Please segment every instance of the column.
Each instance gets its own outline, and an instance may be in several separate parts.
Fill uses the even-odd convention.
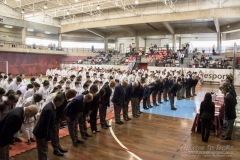
[[[119,47],[118,40],[119,39],[115,38],[115,50],[119,51]]]
[[[107,52],[108,52],[108,39],[106,38],[104,38],[104,51]]]
[[[62,38],[62,34],[60,32],[58,35],[58,48],[59,48],[63,47],[61,45]]]
[[[147,52],[147,38],[144,38],[144,41],[145,53]]]
[[[172,43],[173,51],[177,50],[176,49],[176,35],[174,33],[172,36]]]
[[[181,37],[179,37],[179,49],[183,48],[182,47]]]
[[[139,37],[137,35],[135,38],[135,51],[138,51],[139,49]]]
[[[27,28],[25,27],[23,28],[22,29],[22,44],[25,45],[26,44],[26,40]]]
[[[221,36],[221,32],[218,32],[217,35],[217,47],[216,51],[217,53],[221,53],[221,42],[222,44]]]

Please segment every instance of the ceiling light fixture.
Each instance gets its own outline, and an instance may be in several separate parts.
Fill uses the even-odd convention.
[[[70,13],[68,9],[66,14],[69,15]]]
[[[79,0],[75,0],[75,2],[79,2]]]
[[[45,31],[45,34],[51,34],[51,32]]]
[[[7,4],[7,0],[4,0],[4,4],[6,5]]]
[[[230,28],[230,25],[227,25],[227,28]]]
[[[27,31],[31,32],[35,31],[33,29],[29,28],[27,28]]]
[[[139,1],[137,0],[135,0],[135,4],[138,5],[139,3]]]
[[[13,28],[13,26],[8,25],[4,25],[5,28]]]
[[[97,10],[100,10],[100,5],[98,5],[97,8]]]
[[[22,0],[15,0],[19,2],[20,1]]]
[[[22,9],[21,14],[24,14],[25,13],[24,9]]]
[[[47,3],[45,3],[44,8],[45,9],[47,9],[48,8]]]

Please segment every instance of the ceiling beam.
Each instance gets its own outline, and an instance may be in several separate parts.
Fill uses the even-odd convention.
[[[240,31],[240,22],[235,22],[237,23],[227,24],[229,25],[224,25],[220,27],[221,31],[221,32],[226,33],[228,33]]]
[[[240,12],[240,11],[239,7],[232,7],[230,8],[212,9],[183,12],[174,13],[158,14],[147,15],[123,18],[114,19],[110,19],[95,21],[87,22],[75,23],[64,25],[62,26],[61,31],[63,33],[81,29],[88,28],[106,27],[123,25],[138,24],[148,23],[161,22],[184,21],[183,20],[203,19],[218,18],[239,18]]]
[[[217,18],[214,18],[214,23],[216,28],[216,32],[219,33],[220,31],[220,27],[219,22]]]
[[[96,30],[97,29],[90,29],[86,28],[84,29],[102,38],[105,38],[107,36],[105,34],[101,32]]]
[[[163,24],[166,28],[171,34],[174,34],[174,28],[167,22],[163,22]]]
[[[157,31],[158,29],[152,25],[148,23],[146,23],[147,25],[148,26]]]
[[[137,34],[136,30],[135,30],[128,26],[120,26],[121,28],[125,30],[133,36],[136,36]]]

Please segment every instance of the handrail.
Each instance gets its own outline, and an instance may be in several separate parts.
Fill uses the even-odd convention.
[[[35,44],[31,45],[22,44],[19,42],[10,41],[6,41],[0,40],[0,47],[19,48],[37,49],[44,50],[52,50],[63,51],[71,53],[81,52],[85,52],[89,53],[92,52],[92,48],[63,48],[55,46],[51,46],[33,45]],[[213,48],[206,47],[199,47],[192,49],[191,47],[188,52],[189,53],[195,53],[199,52],[207,54],[213,54]],[[156,47],[154,48],[153,46],[153,50],[156,51],[171,50],[176,51],[182,48],[177,47]],[[234,46],[229,46],[225,47],[222,47],[221,52],[222,53],[226,53],[235,51],[234,50]],[[144,51],[148,52],[150,47],[139,47],[139,48],[136,52],[140,51]],[[128,47],[124,48],[123,48],[120,50],[124,53],[130,52],[130,48]],[[94,52],[104,52],[104,49],[100,48],[94,48]],[[240,52],[240,48],[238,45],[237,48],[237,52]],[[119,47],[114,50],[120,51]],[[218,52],[215,48],[215,52],[218,53]]]

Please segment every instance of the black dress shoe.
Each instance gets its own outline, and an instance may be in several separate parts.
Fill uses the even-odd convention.
[[[98,132],[102,132],[99,130],[93,130],[92,133],[95,134]]]
[[[14,138],[14,141],[17,142],[21,142],[23,141],[19,138]]]
[[[162,102],[157,102],[160,104],[162,104]]]
[[[79,143],[75,142],[74,141],[73,146],[78,147],[79,145]]]
[[[85,133],[86,137],[92,137],[94,136],[87,134],[89,133]]]
[[[67,153],[68,151],[68,149],[64,149],[60,147],[59,150],[59,151],[63,153]]]
[[[117,122],[115,123],[121,125],[124,123],[121,121]]]
[[[106,126],[102,126],[103,129],[108,129],[108,127]]]
[[[130,121],[126,118],[123,120],[128,121]]]
[[[78,140],[75,142],[79,144],[84,143],[84,141]]]
[[[130,120],[132,119],[128,117],[127,119]]]
[[[221,140],[232,140],[231,137],[221,137]]]
[[[32,142],[36,142],[36,140],[32,138],[30,138],[31,143]]]
[[[177,108],[171,108],[171,110],[177,110]]]
[[[107,127],[111,127],[111,125],[106,124],[105,126]]]
[[[83,136],[82,139],[87,140],[87,136]]]
[[[138,118],[140,116],[134,115],[133,116],[134,118]]]
[[[53,153],[54,154],[58,156],[62,157],[64,154],[58,150],[54,150]]]

